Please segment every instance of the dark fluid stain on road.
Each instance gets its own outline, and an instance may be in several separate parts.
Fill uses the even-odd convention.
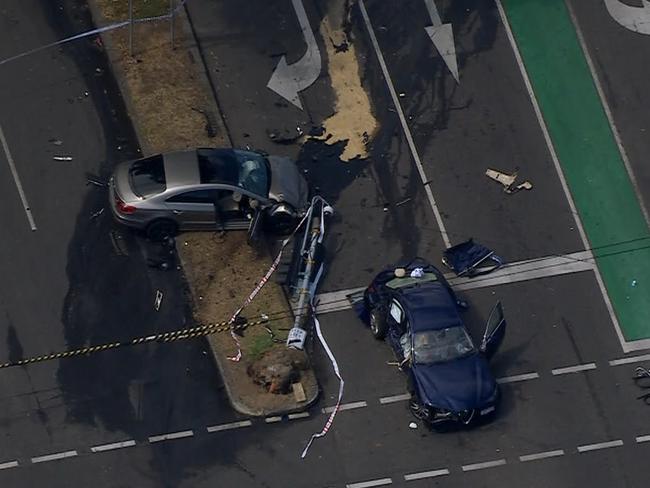
[[[9,353],[8,356],[10,362],[14,363],[24,358],[23,348],[21,343],[19,339],[15,328],[13,325],[9,325],[7,332],[7,345]],[[7,317],[7,318],[9,322],[9,317]]]
[[[196,421],[203,429],[208,421],[215,422],[224,412],[233,420],[220,389],[220,379],[203,339],[166,344],[128,347],[60,361],[57,376],[67,410],[66,423],[81,423],[127,434],[138,440],[145,440],[148,436],[192,427]],[[68,247],[67,275],[70,284],[62,310],[65,340],[69,349],[111,342],[191,326],[192,322],[185,282],[178,270],[165,271],[148,267],[144,256],[154,252],[151,245],[113,223],[108,206],[107,188],[90,185],[76,219],[75,230]],[[110,174],[114,162],[136,158],[139,151],[137,140],[104,51],[90,38],[65,45],[63,53],[75,61],[83,77],[102,124],[106,144],[104,160],[96,169],[104,181]],[[186,445],[178,452],[157,448],[152,451],[151,470],[158,486],[175,486],[188,476],[187,468],[216,463],[214,450],[204,456],[196,453],[197,444]],[[94,27],[85,2],[75,0],[58,4],[43,0],[43,8],[49,15],[49,21],[62,38]],[[159,312],[154,309],[154,297],[158,289],[163,290],[163,300]],[[105,211],[96,218],[89,217],[101,207]],[[119,237],[120,245],[115,247],[110,235]],[[97,67],[104,75],[95,77]],[[234,452],[231,444],[225,454]]]

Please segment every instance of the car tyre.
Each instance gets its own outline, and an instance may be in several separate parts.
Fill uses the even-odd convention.
[[[386,310],[382,306],[377,308],[373,308],[370,314],[370,329],[375,339],[380,340],[384,339],[388,330],[388,326],[386,320]]]
[[[176,223],[167,219],[158,219],[149,224],[146,229],[146,234],[149,239],[156,242],[160,242],[177,235],[178,231],[178,227]]]
[[[292,207],[286,204],[278,204],[269,211],[264,221],[264,226],[267,231],[275,234],[284,235],[288,234],[293,231],[297,223],[295,212]]]
[[[430,421],[428,408],[421,403],[419,401],[416,396],[412,396],[409,402],[409,409],[414,416],[418,419],[426,422]]]

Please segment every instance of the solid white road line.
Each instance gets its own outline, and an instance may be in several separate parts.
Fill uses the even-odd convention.
[[[207,426],[207,432],[211,433],[235,429],[240,428],[252,426],[252,422],[249,420],[242,421],[234,422],[230,423],[211,426]]]
[[[520,456],[519,459],[521,462],[525,462],[544,459],[555,457],[563,456],[565,454],[564,450],[555,450],[542,452],[534,454]]]
[[[31,211],[30,207],[25,194],[12,156],[1,125],[0,126],[0,143],[2,144],[6,158],[16,186],[25,212],[31,229],[33,231],[37,230]]]
[[[367,12],[365,7],[364,0],[359,0],[359,6],[370,37],[371,43],[374,49],[390,94],[404,132],[405,137],[411,153],[416,165],[428,199],[432,209],[444,243],[447,248],[452,246],[439,210],[430,187],[430,180],[426,175],[405,117],[395,89],[382,54]]]
[[[0,464],[0,470],[14,468],[14,467],[18,467],[18,462],[16,461],[11,461],[9,462],[5,462]]]
[[[423,479],[441,476],[449,475],[450,473],[448,469],[437,469],[439,470],[434,470],[415,473],[404,475],[405,481],[410,481]]]
[[[392,396],[382,397],[379,400],[380,404],[389,404],[397,402],[406,401],[410,399],[411,395],[407,393],[403,394],[395,395]]]
[[[644,354],[646,355],[641,355],[622,358],[609,361],[609,366],[615,366],[628,364],[645,361],[650,361],[650,354]]]
[[[309,412],[300,412],[298,413],[293,413],[288,415],[288,419],[291,420],[305,418],[311,417]]]
[[[77,456],[78,454],[76,450],[67,451],[48,455],[31,458],[31,462],[34,464],[38,463],[51,461],[63,459]]]
[[[613,440],[613,441],[584,445],[577,447],[578,452],[581,453],[587,452],[604,449],[614,447],[619,447],[624,445],[623,440]]]
[[[596,369],[597,367],[595,363],[588,363],[584,364],[580,364],[578,365],[559,368],[554,369],[551,371],[553,375],[558,375],[567,374]]]
[[[91,447],[91,451],[95,453],[97,452],[101,452],[113,450],[123,448],[135,446],[136,442],[133,440],[129,440],[125,441],[117,442],[113,443]]]
[[[650,442],[650,435],[645,435],[641,436],[637,436],[635,440],[638,443]]]
[[[508,38],[534,110],[557,174],[581,238],[584,248],[589,249],[590,245],[580,218],[574,201],[569,189],[561,166],[533,89],[505,12],[501,0],[496,0],[497,7]],[[646,349],[650,347],[650,340],[627,342],[624,337],[621,328],[606,290],[602,277],[598,268],[594,267],[593,271],[611,320],[614,326],[621,345],[624,352],[629,352],[633,350]]]
[[[273,416],[271,417],[266,417],[265,420],[266,423],[275,423],[283,421],[281,416]]]
[[[194,434],[192,430],[186,430],[188,431],[183,431],[153,436],[150,436],[148,439],[150,443],[160,442],[162,441],[171,440],[189,437],[192,437]]]
[[[483,462],[465,465],[462,466],[462,471],[465,472],[473,471],[477,470],[490,468],[500,466],[508,464],[505,459],[498,459],[498,460]]]
[[[392,484],[392,478],[383,478],[367,481],[354,483],[346,485],[346,488],[371,488],[371,487],[388,485]]]
[[[445,277],[455,289],[464,291],[481,288],[562,275],[591,270],[595,268],[593,258],[589,252],[583,251],[564,255],[555,255],[516,262],[505,265],[488,276],[472,278],[457,277],[453,274],[447,273]],[[316,298],[316,312],[320,314],[350,309],[351,305],[348,296],[362,292],[365,287],[352,288],[319,294]]]
[[[510,376],[497,378],[496,381],[499,384],[504,384],[530,380],[539,378],[539,374],[535,372],[531,373],[528,373]]]
[[[341,404],[339,407],[339,411],[349,410],[367,407],[367,401],[359,401],[357,402],[353,402],[345,404]],[[332,406],[330,407],[326,407],[322,409],[322,413],[329,414],[333,412],[336,406]]]

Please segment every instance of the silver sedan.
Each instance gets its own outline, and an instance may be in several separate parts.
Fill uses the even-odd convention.
[[[151,156],[117,165],[109,183],[110,204],[115,219],[122,224],[145,231],[148,237],[158,240],[185,230],[225,230],[248,229],[255,212],[262,212],[267,229],[284,233],[303,215],[308,205],[308,188],[305,180],[292,160],[283,157],[267,156],[257,152],[232,149],[196,149]]]

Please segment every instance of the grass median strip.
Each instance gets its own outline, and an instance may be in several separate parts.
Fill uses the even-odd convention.
[[[518,0],[501,0],[531,82],[573,199],[579,214],[621,329],[622,339],[627,350],[634,349],[633,342],[650,338],[650,283],[645,277],[650,276],[650,235],[636,194],[620,153],[566,7],[564,0],[538,0],[522,2]]]

